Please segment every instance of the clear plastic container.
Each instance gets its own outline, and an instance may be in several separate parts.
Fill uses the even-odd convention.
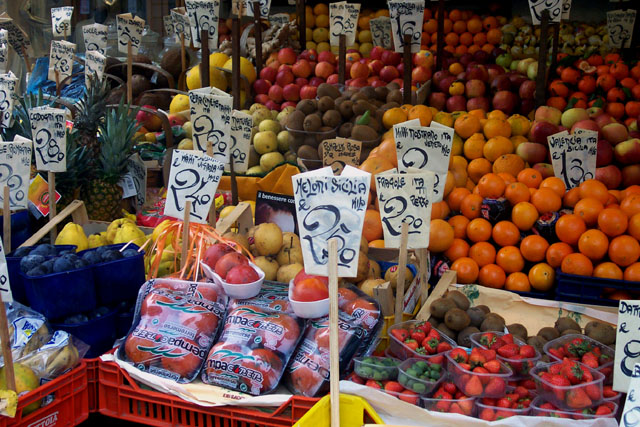
[[[387,357],[380,357],[371,356],[367,357],[354,357],[355,373],[362,378],[369,379],[373,379],[378,381],[391,380],[396,380],[398,373],[398,366],[401,362],[395,358]]]
[[[461,413],[468,416],[475,417],[477,408],[475,404],[475,397],[470,397],[463,399],[449,399],[433,398],[421,397],[421,406],[426,409],[431,411],[447,413]]]
[[[409,329],[414,325],[423,321],[411,320],[392,325],[388,334],[390,338],[389,345],[389,350],[391,354],[402,360],[405,360],[409,358],[416,358],[426,360],[431,359],[435,357],[439,358],[444,354],[436,354],[430,355],[417,353],[409,348],[398,340],[392,333],[393,330],[402,328]],[[454,349],[457,345],[456,342],[451,339],[442,332],[438,331],[441,337],[441,342],[448,342]]]
[[[481,416],[482,412],[486,410],[494,411],[496,417],[501,417],[501,419],[508,418],[514,416],[524,416],[529,415],[530,407],[519,409],[507,408],[485,405],[480,402],[480,400],[476,400],[475,404],[478,416]]]
[[[380,391],[404,401],[418,406],[420,402],[420,396],[412,391],[410,390],[406,390],[402,392],[386,391],[388,390],[381,389]],[[406,392],[414,393],[412,394],[407,394]]]
[[[546,343],[543,348],[544,353],[548,355],[553,360],[561,361],[562,359],[555,356],[549,352],[549,349],[555,349],[561,347],[575,339],[581,339],[588,342],[595,347],[599,347],[602,353],[610,358],[610,362],[604,363],[596,369],[605,376],[605,385],[613,383],[613,367],[615,355],[615,351],[611,348],[585,335],[575,334],[571,334],[557,338]]]
[[[335,138],[337,135],[337,127],[333,129],[325,131],[314,131],[316,132],[301,130],[294,130],[285,125],[285,128],[289,133],[291,137],[290,142],[290,148],[297,153],[298,148],[304,145],[308,145],[316,149],[322,141]]]
[[[398,382],[406,388],[415,392],[421,395],[427,395],[433,391],[443,380],[446,376],[446,372],[444,366],[440,363],[439,377],[431,379],[421,378],[417,371],[422,371],[422,364],[430,365],[434,364],[422,359],[412,358],[403,362],[398,368]]]
[[[535,366],[542,356],[534,347],[535,356],[531,358],[525,358],[521,359],[501,357],[498,353],[496,357],[499,361],[505,363],[513,372],[513,376],[509,379],[515,381],[530,377],[530,370]],[[481,344],[480,343],[480,336],[486,332],[478,332],[471,335],[470,339],[474,347],[478,347],[486,349],[487,347]],[[527,344],[514,336],[514,343],[520,346],[526,345]],[[497,336],[502,336],[506,333],[492,332]]]
[[[479,373],[470,371],[463,368],[451,357],[449,353],[446,353],[447,365],[447,369],[453,381],[462,392],[471,397],[482,397],[497,398],[501,397],[505,394],[508,382],[513,373],[504,363],[500,362],[501,371],[498,373]],[[482,386],[482,392],[476,394],[470,393],[467,389],[467,383],[474,377],[478,378]]]
[[[604,415],[598,415],[585,413],[584,410],[570,411],[559,409],[547,409],[539,407],[546,402],[545,399],[539,396],[533,400],[530,406],[531,410],[529,415],[534,416],[542,416],[558,418],[563,418],[579,420],[587,419],[608,418],[612,418],[616,416],[618,409],[618,404],[614,402],[604,402],[608,405],[612,405],[610,414]]]
[[[585,383],[567,386],[555,386],[539,376],[540,372],[547,371],[550,366],[562,363],[561,362],[539,365],[532,369],[531,374],[536,384],[538,396],[553,404],[560,409],[572,411],[594,406],[602,402],[602,391],[604,378],[603,374],[580,363],[581,367],[585,370],[590,371],[593,377],[593,381]],[[574,393],[580,389],[588,398],[588,404],[582,405],[578,405],[569,403],[570,393]]]

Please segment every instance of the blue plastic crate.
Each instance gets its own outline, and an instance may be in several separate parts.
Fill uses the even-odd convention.
[[[31,236],[30,225],[30,218],[28,210],[23,210],[11,214],[11,248],[17,248],[27,240]],[[0,238],[4,238],[3,229],[0,229]],[[0,214],[0,223],[4,217]]]
[[[76,324],[54,323],[51,326],[56,330],[64,330],[91,346],[84,358],[96,358],[112,348],[113,344],[117,337],[116,332],[116,322],[119,311],[117,307],[112,309],[105,315],[91,319],[86,322]]]
[[[640,282],[631,282],[622,280],[606,279],[593,277],[568,274],[562,272],[558,269],[556,272],[556,288],[555,292],[557,301],[573,302],[596,305],[613,306],[617,307],[620,304],[618,300],[609,299],[605,297],[605,289],[621,290],[633,293],[640,293]]]

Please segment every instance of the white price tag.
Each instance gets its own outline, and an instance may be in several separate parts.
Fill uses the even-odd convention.
[[[122,199],[124,199],[138,195],[137,194],[136,187],[135,183],[131,174],[127,173],[121,179],[118,184],[123,190],[123,194]]]
[[[229,160],[231,121],[233,98],[232,96],[214,87],[206,87],[189,92],[190,107],[190,111],[193,129],[193,133],[192,137],[194,144],[194,148],[201,151],[207,151],[208,142],[211,142],[213,147],[213,157],[225,165]]]
[[[13,123],[13,107],[16,100],[16,92],[17,77],[10,71],[6,74],[0,74],[0,127],[5,128],[11,127]]]
[[[2,239],[0,239],[0,291],[2,295],[2,302],[7,303],[13,302],[12,292],[11,290],[5,251],[3,245]],[[10,215],[10,213],[3,213],[6,215]]]
[[[63,41],[52,40],[51,44],[49,60],[48,79],[52,81],[57,82],[56,78],[61,82],[72,74],[73,63],[74,59],[74,53],[76,48],[75,44],[62,40]]]
[[[572,4],[572,0],[563,0],[563,5],[562,9],[561,18],[563,20],[568,20],[570,17],[570,13]]]
[[[53,37],[58,37],[71,35],[71,19],[73,12],[74,8],[70,6],[65,6],[63,7],[51,8],[52,28]]]
[[[249,159],[249,154],[253,124],[253,120],[250,115],[233,109],[231,120],[231,126],[230,130],[231,134],[231,144],[230,151],[231,159],[233,162],[235,172],[240,173],[244,173],[248,169]],[[229,169],[228,164],[227,164],[225,169]]]
[[[190,21],[188,16],[184,7],[176,8],[170,10],[173,25],[173,34],[175,35],[176,41],[180,42],[180,36],[184,35],[185,45],[187,45],[191,42],[191,38]]]
[[[102,55],[106,55],[107,45],[107,41],[108,27],[104,25],[95,23],[97,24],[86,25],[82,27],[83,35],[85,46],[85,51],[99,51]]]
[[[370,20],[370,25],[372,37],[373,45],[376,46],[380,46],[386,49],[392,49],[391,35],[392,36],[391,22],[389,17],[383,16],[378,18]]]
[[[269,18],[269,22],[274,25],[281,25],[288,24],[290,21],[290,16],[286,13],[277,13],[279,14],[270,15]]]
[[[597,146],[597,133],[592,131],[584,130],[579,133],[577,129],[575,134],[571,135],[566,131],[561,132],[548,136],[548,143],[554,171],[554,175],[563,179],[567,190],[578,186],[584,181],[595,177]]]
[[[609,36],[609,43],[611,47],[620,48],[629,48],[631,45],[633,31],[636,15],[636,10],[629,9],[627,10],[616,10],[607,12],[607,28]]]
[[[41,171],[62,172],[66,172],[66,118],[65,110],[61,109],[52,108],[44,106],[32,108],[28,112],[31,125],[36,161],[37,169]]]
[[[9,187],[10,193],[10,209],[27,209],[28,205],[28,191],[30,180],[30,176],[32,149],[32,142],[21,138],[20,142],[0,142],[0,188]],[[0,192],[0,202],[3,202],[3,192]]]
[[[614,370],[613,389],[620,392],[625,393],[636,380],[632,379],[638,376],[638,367],[637,363],[640,363],[640,337],[638,333],[640,326],[640,300],[622,300],[619,302],[614,363]],[[640,389],[635,388],[636,393],[640,392]],[[625,405],[625,412],[629,409]]]
[[[533,24],[538,26],[541,22],[543,10],[549,10],[549,22],[558,23],[561,21],[564,6],[563,4],[565,0],[529,0],[529,7]],[[570,5],[569,10],[570,12]]]
[[[360,8],[360,4],[354,3],[348,3],[345,1],[330,4],[330,44],[337,47],[339,43],[339,36],[344,34],[346,38],[345,42],[347,46],[354,46],[358,19]]]
[[[132,179],[135,186],[137,199],[137,204],[138,208],[142,208],[146,200],[146,193],[147,171],[144,161],[137,152],[129,157],[127,164],[127,173]]]
[[[88,88],[90,84],[90,77],[93,76],[99,80],[102,80],[106,64],[106,57],[97,51],[87,51],[85,57],[85,84]]]
[[[394,44],[396,52],[402,52],[404,48],[404,36],[408,34],[411,38],[411,53],[420,52],[422,33],[423,14],[425,5],[423,0],[388,0],[388,6],[389,10]]]
[[[5,12],[0,15],[0,28],[7,30],[9,43],[14,50],[20,57],[24,57],[25,52],[30,57],[34,57],[34,51],[30,39],[24,31],[14,23],[13,19]]]
[[[8,64],[8,45],[9,47],[8,38],[8,34],[7,30],[0,29],[0,74],[6,73]]]
[[[118,47],[118,51],[122,53],[128,53],[128,45],[130,41],[132,54],[137,54],[141,44],[142,35],[145,25],[145,20],[136,16],[134,17],[131,13],[116,15],[117,21]]]
[[[219,0],[186,0],[186,8],[190,23],[193,45],[197,48],[201,47],[201,31],[206,30],[208,34],[208,45],[210,49],[216,49],[218,46],[218,29],[220,2]]]
[[[260,8],[260,16],[265,18],[269,15],[271,3],[271,0],[259,0]],[[245,16],[254,17],[253,10],[253,6],[254,0],[243,0],[245,4],[244,3]]]
[[[167,16],[163,16],[163,23],[166,37],[167,36],[172,36],[174,33],[173,24],[171,15],[165,15]]]

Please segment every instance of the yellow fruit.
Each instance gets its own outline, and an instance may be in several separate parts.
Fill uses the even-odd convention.
[[[73,223],[68,223],[58,235],[55,241],[55,245],[73,245],[77,246],[76,252],[88,249],[89,243],[83,229],[80,225]]]
[[[152,233],[151,238],[155,243],[160,236],[171,223],[171,221],[169,220],[164,220],[159,224],[155,227]],[[172,232],[170,233],[169,233],[165,241],[170,244],[173,240],[173,232]]]
[[[315,22],[317,28],[328,28],[330,23],[330,20],[329,15],[325,14],[321,14],[316,17]]]
[[[16,392],[19,396],[22,392],[27,392],[35,389],[39,387],[39,380],[31,368],[23,364],[14,362],[13,366],[16,388]],[[24,416],[40,408],[43,400],[39,400],[23,408],[22,415]],[[0,389],[5,390],[7,389],[5,367],[0,368]]]
[[[119,228],[123,227],[125,223],[131,223],[135,225],[135,222],[128,218],[124,217],[113,221],[108,225],[106,237],[109,243],[113,243],[117,232]]]
[[[230,206],[227,206],[220,211],[218,218],[221,219],[222,219],[229,215],[235,208],[234,204]]]
[[[329,40],[329,32],[327,28],[316,28],[313,32],[312,37],[314,42],[318,43],[323,42]]]
[[[210,67],[223,67],[223,65],[231,58],[225,54],[221,52],[215,52],[210,55],[209,60]]]
[[[330,47],[329,43],[325,42],[320,42],[322,43],[318,43],[317,48],[318,49],[316,49],[318,53],[325,51],[329,51],[331,47]]]
[[[372,35],[370,30],[363,30],[358,33],[358,41],[361,43],[371,42],[372,40]]]
[[[313,8],[313,13],[318,17],[321,15],[327,15],[328,17],[329,9],[326,3],[317,3]]]
[[[187,95],[179,94],[175,95],[171,102],[170,107],[170,113],[177,113],[182,111],[189,110],[190,107],[189,102],[189,98]]]
[[[201,88],[200,69],[199,65],[194,66],[194,67],[187,71],[186,78],[187,89],[191,90]]]
[[[306,49],[311,50],[317,50],[317,44],[315,42],[311,41],[307,41],[306,44]]]
[[[146,240],[146,236],[143,231],[138,228],[134,223],[124,223],[123,227],[119,227],[114,238],[113,243],[118,244],[132,242],[140,247]]]
[[[253,84],[257,77],[257,74],[254,66],[248,59],[244,57],[240,57],[240,71],[242,75],[246,77],[249,82],[249,84]],[[231,70],[233,69],[232,65],[232,61],[230,58],[223,66],[223,68]]]
[[[305,31],[305,36],[306,40],[311,40],[312,38],[313,33],[311,28],[306,28]]]
[[[93,234],[88,237],[88,245],[89,249],[107,245],[108,241],[107,242],[106,237],[101,234]]]
[[[216,68],[210,68],[210,86],[215,87],[221,90],[225,91],[228,86],[228,82],[226,76],[224,72]]]

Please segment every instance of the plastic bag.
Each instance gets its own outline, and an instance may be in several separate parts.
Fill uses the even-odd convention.
[[[64,331],[56,331],[45,344],[34,352],[26,355],[16,362],[29,366],[40,379],[41,384],[48,381],[52,380],[74,368],[83,357],[89,349],[88,345]]]
[[[276,282],[264,281],[259,294],[253,298],[245,299],[231,299],[228,306],[229,310],[244,306],[251,305],[266,309],[288,313],[293,313],[293,309],[288,298],[288,284]]]
[[[171,291],[180,292],[189,297],[199,298],[226,306],[228,298],[226,296],[223,289],[218,285],[213,282],[206,281],[200,282],[167,278],[158,278],[149,280],[142,285],[138,293],[135,309],[135,317],[139,316],[141,305],[148,294],[155,289],[166,289]]]
[[[379,304],[374,298],[370,297],[353,285],[338,288],[338,303],[339,309],[352,317],[355,325],[359,326],[365,331],[366,335],[362,341],[360,347],[356,353],[356,356],[368,355],[374,350],[377,345],[379,335],[383,325],[382,313]]]
[[[16,302],[5,303],[5,307],[7,315],[10,343],[13,359],[18,360],[24,356],[33,353],[49,341],[51,334],[46,318],[41,314]],[[4,366],[4,360],[0,356],[0,365]]]
[[[202,378],[203,382],[255,395],[263,394],[272,391],[277,385],[289,360],[302,336],[304,321],[290,314],[265,309],[255,306],[242,306],[228,312],[220,341],[211,348],[203,369]]]

